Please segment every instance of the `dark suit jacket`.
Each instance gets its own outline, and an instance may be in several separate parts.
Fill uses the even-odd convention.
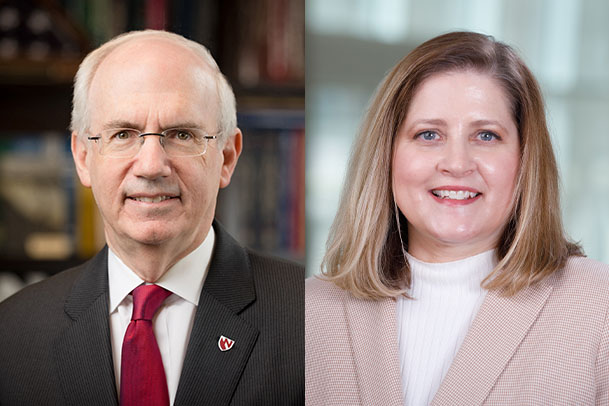
[[[288,262],[259,255],[243,248],[215,222],[216,240],[208,274],[199,301],[174,405],[288,405],[304,403],[304,269]],[[95,258],[80,266],[60,273],[40,283],[28,287],[0,304],[0,405],[116,405],[118,400],[113,369],[109,324],[107,253],[106,247]],[[236,342],[230,351],[220,352],[217,341],[222,334]]]

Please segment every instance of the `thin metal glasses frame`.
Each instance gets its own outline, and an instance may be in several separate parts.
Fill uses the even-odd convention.
[[[152,135],[160,137],[161,144],[164,147],[163,141],[167,135],[168,132],[177,130],[184,131],[192,131],[192,129],[173,128],[162,131],[161,133],[150,132],[144,133],[140,133],[136,136],[139,138]],[[96,142],[103,141],[101,133],[95,136],[88,136],[87,139]],[[205,134],[202,138],[206,143],[210,140],[218,138],[218,135],[209,135]],[[189,155],[178,155],[178,157],[201,156],[205,154],[207,150],[207,144],[204,149],[201,153]],[[138,130],[125,128],[126,129],[119,129],[115,130],[117,133],[119,130],[139,132]],[[118,155],[114,157],[129,157],[129,154],[122,156]],[[110,157],[114,156],[111,154],[102,154]],[[133,156],[134,156],[138,153],[136,152]]]

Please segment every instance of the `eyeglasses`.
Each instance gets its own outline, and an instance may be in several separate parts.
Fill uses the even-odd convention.
[[[167,155],[171,157],[189,157],[200,156],[206,153],[209,139],[217,139],[218,135],[209,135],[204,131],[200,129],[186,128],[174,128],[165,130],[160,133],[143,133],[135,129],[124,128],[104,130],[97,135],[87,137],[88,139],[96,142],[100,147],[100,154],[105,156],[117,158],[130,158],[135,156],[144,142],[144,137],[149,136],[157,136]]]

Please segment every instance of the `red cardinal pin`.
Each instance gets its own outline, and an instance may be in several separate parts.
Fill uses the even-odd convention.
[[[218,342],[218,346],[220,350],[224,352],[230,350],[233,346],[235,341],[222,335],[219,339]]]

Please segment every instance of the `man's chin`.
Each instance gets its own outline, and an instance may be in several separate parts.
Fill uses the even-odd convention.
[[[174,240],[176,236],[175,233],[171,232],[167,226],[156,226],[152,227],[148,226],[144,226],[127,234],[127,238],[133,241],[134,243],[144,245],[158,246],[168,241]]]

